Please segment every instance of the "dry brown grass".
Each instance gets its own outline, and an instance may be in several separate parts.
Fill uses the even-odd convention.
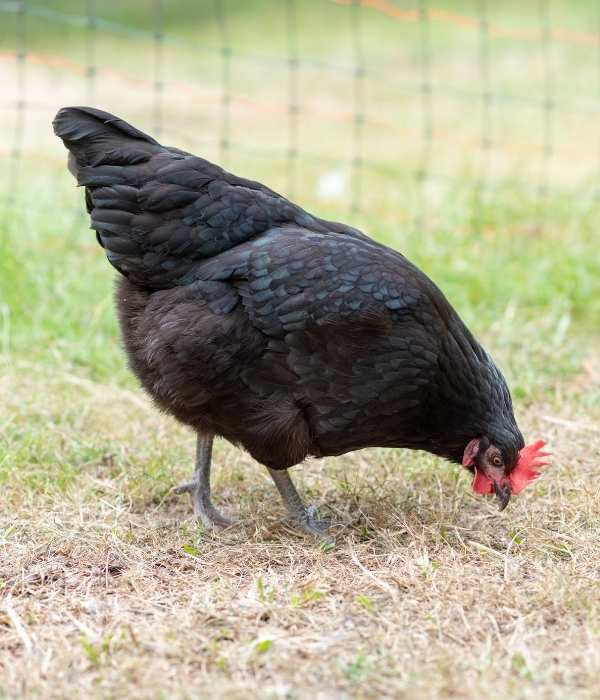
[[[184,430],[155,412],[139,394],[24,365],[6,367],[2,388],[5,409],[1,421],[29,421],[29,445],[9,444],[5,459],[19,459],[19,450],[29,449],[31,463],[4,485],[0,521],[0,696],[5,697],[109,697],[426,698],[589,698],[598,697],[597,678],[600,671],[599,531],[600,493],[597,477],[600,443],[592,394],[599,389],[591,373],[567,389],[576,402],[532,407],[521,419],[528,433],[548,437],[555,454],[552,471],[500,515],[492,504],[471,496],[466,475],[418,453],[374,450],[307,465],[296,477],[304,492],[337,522],[350,524],[338,528],[333,549],[286,528],[279,500],[263,469],[239,451],[221,442],[216,454],[216,495],[218,502],[242,515],[243,525],[218,534],[205,532],[190,520],[188,503],[171,497],[167,489],[190,470],[193,440]]]

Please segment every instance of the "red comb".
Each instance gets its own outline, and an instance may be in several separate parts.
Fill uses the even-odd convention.
[[[544,440],[539,440],[523,448],[519,453],[519,458],[516,466],[509,475],[509,480],[512,493],[516,494],[523,490],[527,484],[535,479],[540,475],[540,471],[543,467],[547,466],[549,462],[543,458],[550,456],[551,452],[546,452],[541,449],[545,446]]]

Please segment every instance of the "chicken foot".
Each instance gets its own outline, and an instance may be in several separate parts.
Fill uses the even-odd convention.
[[[195,516],[200,519],[203,525],[208,528],[215,527],[228,527],[236,523],[236,521],[225,517],[212,505],[210,492],[211,455],[214,435],[210,433],[199,433],[197,437],[197,446],[195,468],[191,481],[180,485],[173,489],[176,494],[190,493],[192,500]]]
[[[317,518],[316,508],[313,506],[305,506],[293,483],[287,470],[276,470],[268,468],[269,473],[273,480],[282,498],[290,517],[295,525],[299,527],[302,531],[312,534],[323,536],[328,527],[328,523]]]

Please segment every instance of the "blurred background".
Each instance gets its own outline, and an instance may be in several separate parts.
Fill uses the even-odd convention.
[[[600,169],[600,7],[596,1],[528,0],[524,1],[456,0],[438,2],[402,0],[167,0],[14,2],[0,1],[0,73],[2,85],[0,149],[8,191],[12,194],[33,163],[37,175],[61,173],[65,162],[48,125],[60,105],[91,103],[121,115],[167,142],[201,154],[232,169],[263,179],[288,195],[327,200],[353,212],[381,209],[399,221],[440,215],[447,197],[470,197],[480,206],[506,188],[517,189],[524,198],[597,198]]]
[[[1,313],[5,353],[54,353],[59,363],[81,365],[90,375],[124,377],[105,340],[117,332],[110,307],[111,277],[92,235],[87,234],[82,198],[66,168],[66,152],[52,133],[51,120],[61,105],[89,104],[111,111],[167,143],[206,157],[243,176],[262,181],[323,216],[345,220],[405,252],[432,275],[479,334],[493,333],[496,352],[508,348],[506,364],[513,363],[513,349],[525,349],[522,333],[532,335],[526,367],[517,371],[521,383],[538,356],[541,374],[566,351],[560,372],[572,361],[563,339],[579,329],[588,336],[597,329],[600,308],[597,218],[600,195],[600,6],[596,0],[506,0],[244,0],[62,0],[27,2],[0,0],[0,216],[3,248]]]

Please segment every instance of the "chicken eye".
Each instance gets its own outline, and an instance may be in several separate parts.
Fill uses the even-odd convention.
[[[496,455],[494,455],[491,461],[494,466],[499,467],[503,465],[503,461],[500,456]]]

